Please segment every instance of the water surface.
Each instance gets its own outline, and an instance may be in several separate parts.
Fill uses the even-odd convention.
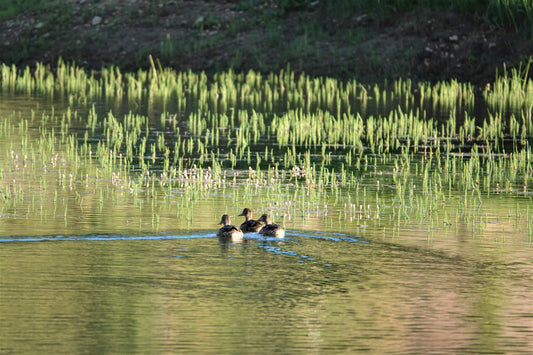
[[[458,136],[459,128],[449,131],[450,137],[394,137],[391,146],[349,146],[325,136],[317,143],[285,144],[281,138],[307,133],[316,121],[288,122],[287,131],[272,129],[275,116],[319,113],[319,122],[328,115],[360,114],[365,121],[376,115],[376,123],[404,112],[421,110],[420,119],[434,119],[444,128],[452,116],[459,127],[474,114],[473,123],[483,125],[486,113],[495,114],[508,106],[490,107],[461,98],[433,103],[399,93],[371,101],[355,100],[359,87],[341,98],[329,80],[324,82],[336,95],[310,93],[312,84],[296,94],[276,83],[255,88],[262,79],[249,74],[234,96],[222,86],[233,83],[225,76],[205,95],[193,81],[166,97],[134,100],[108,95],[104,99],[79,93],[55,96],[17,94],[6,89],[0,95],[0,353],[88,353],[315,353],[530,353],[533,348],[533,266],[531,246],[533,231],[531,134],[513,138],[509,122],[503,135],[483,141]],[[251,208],[255,217],[267,212],[288,230],[284,239],[277,239],[251,234],[240,243],[222,242],[215,237],[221,215],[227,213],[238,226],[243,207]],[[520,103],[512,114],[531,120],[531,109]],[[113,142],[126,135],[132,136],[132,151]],[[258,118],[262,114],[264,129],[244,122]],[[169,166],[165,155],[177,157]],[[136,122],[131,115],[145,115]],[[275,94],[273,103],[265,98]]]
[[[282,241],[253,235],[242,243],[221,243],[211,234],[183,236],[165,235],[126,238],[122,235],[92,235],[44,238],[39,241],[6,241],[0,250],[2,283],[0,294],[2,353],[158,353],[171,352],[244,353],[344,352],[367,351],[375,353],[509,352],[528,353],[531,348],[531,319],[532,265],[528,252],[517,258],[507,258],[508,247],[500,244],[489,256],[473,243],[466,242],[460,256],[428,247],[408,247],[392,242],[349,235],[324,233],[309,235],[305,232],[290,230]]]

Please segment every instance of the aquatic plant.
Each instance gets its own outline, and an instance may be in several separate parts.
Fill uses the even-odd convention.
[[[386,218],[399,224],[430,219],[430,235],[444,219],[448,224],[454,218],[480,219],[481,212],[476,208],[496,196],[506,195],[520,200],[516,222],[522,225],[525,207],[531,200],[533,168],[531,150],[532,124],[529,80],[514,74],[497,77],[495,84],[482,90],[489,109],[485,117],[474,116],[475,87],[455,81],[414,85],[408,80],[398,80],[391,85],[366,88],[355,81],[342,82],[329,78],[313,78],[287,71],[265,75],[251,71],[247,73],[223,72],[210,77],[203,73],[180,73],[154,66],[151,71],[124,74],[114,67],[98,73],[86,73],[74,65],[59,61],[57,73],[39,64],[33,71],[2,65],[0,87],[5,95],[39,95],[55,102],[68,102],[66,109],[58,111],[53,107],[41,114],[1,113],[0,132],[4,154],[0,155],[0,177],[4,183],[1,212],[6,215],[28,218],[38,212],[42,220],[61,218],[67,226],[80,211],[108,211],[109,206],[133,205],[140,230],[146,225],[156,230],[175,224],[172,218],[176,218],[187,228],[194,224],[193,210],[208,196],[228,195],[235,205],[259,206],[283,222],[320,218],[332,225],[332,218],[342,218],[357,226],[362,221],[377,223]],[[89,101],[106,102],[107,111],[90,104],[83,114],[72,107]],[[124,102],[144,109],[124,113],[111,109]]]

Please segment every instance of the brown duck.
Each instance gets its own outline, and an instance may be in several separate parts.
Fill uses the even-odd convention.
[[[259,220],[253,220],[251,219],[252,215],[252,211],[248,208],[244,208],[243,212],[237,216],[244,216],[245,218],[245,222],[244,222],[240,225],[240,229],[245,233],[254,232],[259,232],[263,226]]]
[[[222,216],[221,221],[217,224],[222,225],[223,225],[219,230],[216,235],[220,238],[222,238],[229,239],[227,238],[236,239],[241,239],[243,238],[243,234],[242,230],[232,225],[231,224],[229,215],[226,214]]]
[[[280,238],[284,237],[285,233],[284,229],[279,225],[277,224],[273,224],[272,225],[270,216],[268,214],[264,214],[257,220],[262,222],[266,225],[265,226],[264,225],[258,233],[264,235],[268,236],[272,236]]]

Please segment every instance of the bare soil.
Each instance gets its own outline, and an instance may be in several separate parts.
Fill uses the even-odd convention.
[[[113,65],[120,67],[122,71],[133,71],[150,66],[149,54],[163,67],[171,67],[179,71],[204,71],[209,74],[222,70],[276,72],[289,66],[291,70],[316,76],[323,75],[344,79],[354,78],[362,82],[373,82],[400,77],[426,81],[432,81],[456,79],[481,84],[493,81],[496,73],[519,65],[533,54],[532,38],[511,28],[497,27],[471,14],[424,10],[400,13],[381,21],[367,14],[325,13],[321,6],[281,14],[273,1],[245,8],[236,1],[180,0],[159,2],[140,0],[119,1],[115,0],[66,0],[63,7],[53,7],[45,11],[32,11],[8,20],[0,20],[0,62],[22,66],[43,62],[53,67],[60,58],[96,70]]]

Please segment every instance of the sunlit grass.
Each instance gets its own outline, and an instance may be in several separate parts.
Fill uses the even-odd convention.
[[[195,217],[192,211],[209,196],[226,196],[237,211],[246,205],[255,205],[281,219],[283,223],[303,223],[314,215],[331,224],[333,217],[354,225],[389,223],[400,225],[414,222],[446,227],[459,217],[481,226],[484,213],[480,207],[499,196],[513,197],[517,200],[516,223],[531,233],[532,163],[531,81],[514,72],[497,78],[495,83],[476,96],[476,88],[456,81],[414,85],[408,80],[398,81],[387,87],[366,88],[355,81],[343,82],[328,78],[312,78],[287,71],[271,74],[223,72],[210,78],[202,73],[177,73],[167,69],[123,74],[116,67],[97,73],[86,73],[72,64],[60,62],[56,73],[39,64],[34,70],[2,66],[1,91],[21,95],[36,95],[77,104],[109,100],[120,103],[174,107],[153,117],[131,112],[118,117],[114,112],[98,113],[93,105],[85,116],[69,108],[62,113],[46,112],[40,118],[3,114],[0,126],[2,145],[0,176],[3,182],[1,212],[5,216],[24,218],[39,216],[43,220],[60,218],[67,224],[71,215],[123,205],[137,206],[139,219],[148,218],[154,231],[172,221],[161,217],[170,213],[182,224],[194,225]],[[486,99],[488,113],[482,117],[473,117],[475,100]],[[370,114],[364,110],[371,105],[393,107],[385,114],[376,109]]]

